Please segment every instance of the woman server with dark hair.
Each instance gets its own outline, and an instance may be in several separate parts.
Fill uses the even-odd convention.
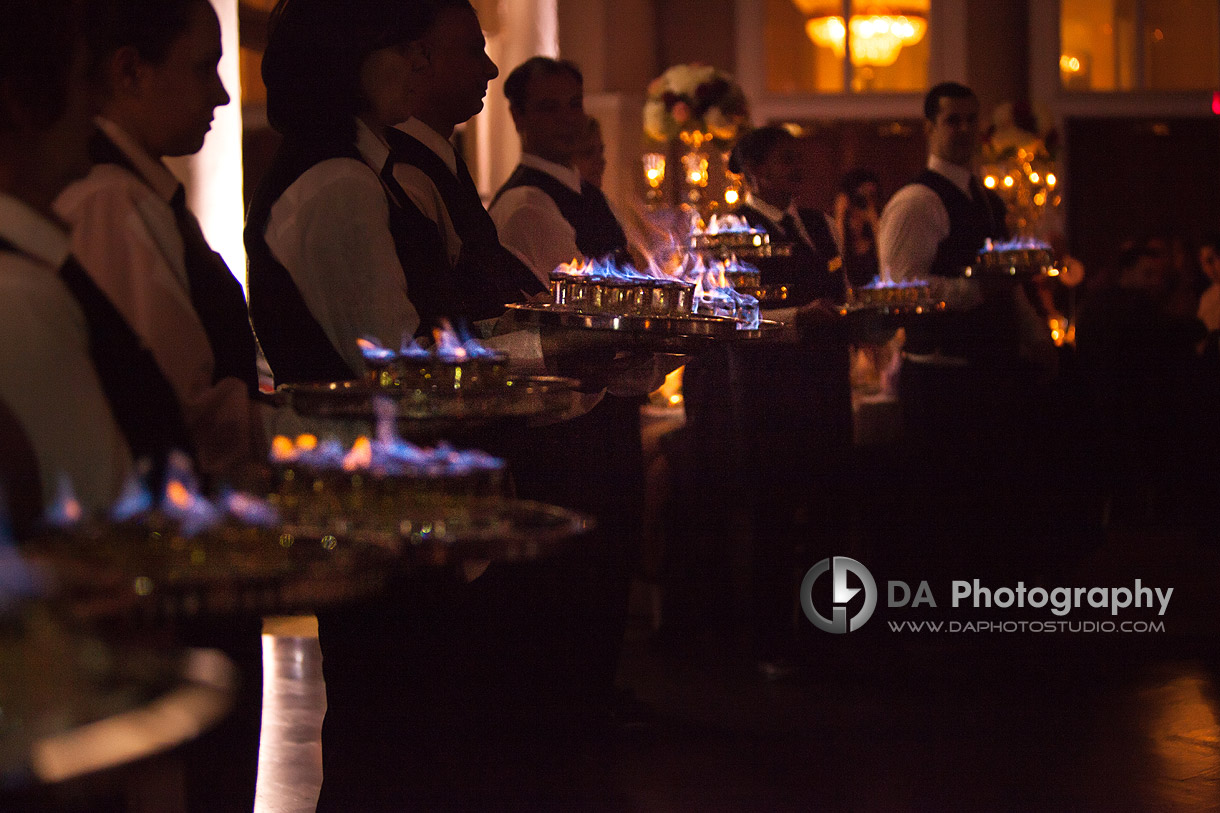
[[[201,149],[216,108],[230,102],[217,71],[221,55],[221,28],[209,0],[89,0],[85,4],[90,54],[104,85],[101,111],[90,146],[91,171],[57,197],[56,210],[72,228],[72,246],[84,269],[129,324],[171,389],[175,402],[158,408],[163,414],[180,413],[185,434],[176,445],[193,451],[203,474],[222,477],[236,472],[255,458],[264,443],[253,397],[257,393],[256,348],[240,284],[206,241],[197,220],[185,205],[185,190],[163,162],[164,157],[189,155]],[[248,809],[253,806],[260,730],[261,682],[260,618],[234,617],[176,624],[173,631],[183,643],[222,648],[239,666],[242,681],[234,710],[223,724],[189,745],[182,755],[188,808],[193,811]],[[159,468],[166,448],[132,441],[136,455],[148,454]],[[146,400],[147,376],[130,375],[130,387],[137,399]],[[120,353],[110,362],[130,366]]]
[[[422,2],[295,0],[276,5],[263,66],[270,122],[285,137],[251,203],[245,238],[250,259],[251,316],[277,383],[351,379],[364,370],[356,339],[372,334],[387,346],[398,346],[402,336],[430,330],[438,316],[460,316],[457,294],[447,275],[443,246],[435,224],[423,217],[395,181],[384,129],[411,116],[412,73],[420,68],[409,44],[429,25],[429,6]]]
[[[202,472],[222,476],[251,461],[263,446],[261,425],[251,396],[257,395],[256,348],[241,285],[203,236],[200,225],[186,205],[184,188],[161,159],[195,153],[202,147],[216,108],[230,103],[217,71],[221,50],[220,24],[208,0],[93,0],[88,5],[88,38],[106,92],[90,149],[94,165],[89,175],[66,189],[56,202],[56,210],[72,228],[73,251],[101,289],[105,291],[150,350],[176,394]]]

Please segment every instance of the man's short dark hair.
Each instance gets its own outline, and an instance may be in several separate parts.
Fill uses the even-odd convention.
[[[773,151],[782,145],[796,142],[796,137],[783,125],[772,124],[753,129],[739,139],[731,152],[729,162],[729,170],[736,174],[741,174],[747,169],[762,164]]]
[[[64,114],[73,61],[81,31],[79,4],[73,0],[0,0],[0,85],[38,126],[50,126]],[[0,129],[11,130],[15,124],[11,110],[0,109]]]
[[[208,0],[87,0],[85,31],[94,64],[98,64],[120,48],[132,46],[145,62],[159,65],[164,62],[175,39],[186,32],[190,26],[192,9],[201,4],[210,8]]]
[[[975,98],[975,93],[968,87],[960,83],[948,81],[937,84],[930,89],[924,98],[924,115],[927,120],[934,122],[940,111],[940,102],[941,98],[958,99]]]
[[[528,90],[531,80],[536,76],[569,75],[583,85],[583,76],[578,66],[573,61],[540,56],[536,56],[527,60],[512,71],[504,82],[503,91],[512,109],[520,111],[528,104]]]

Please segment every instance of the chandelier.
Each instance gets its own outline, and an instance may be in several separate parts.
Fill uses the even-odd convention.
[[[840,2],[827,3],[822,0],[792,0],[806,19],[806,33],[816,45],[831,49],[836,57],[842,58],[846,53],[846,39],[850,30],[851,63],[856,66],[886,67],[894,63],[903,47],[914,45],[924,38],[927,28],[927,2],[905,4],[914,7],[896,8],[879,3],[868,3],[854,0],[852,6],[855,12],[851,13],[846,26],[842,14],[844,4]]]

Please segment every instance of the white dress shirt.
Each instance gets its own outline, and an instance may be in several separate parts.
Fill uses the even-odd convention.
[[[929,282],[933,296],[946,302],[950,308],[967,308],[977,306],[982,300],[978,284],[970,279],[949,279],[931,276],[930,271],[939,245],[950,233],[949,214],[936,192],[921,183],[911,183],[901,188],[886,205],[880,217],[877,236],[879,260],[882,275],[895,281],[924,280]],[[946,177],[969,197],[971,170],[930,155],[927,168]]]
[[[577,244],[575,228],[564,217],[553,198],[540,188],[533,186],[521,186],[504,191],[489,210],[500,236],[501,243],[530,268],[544,285],[548,285],[551,272],[561,264],[570,262],[583,256]],[[581,178],[576,169],[549,161],[528,153],[522,153],[520,165],[546,173],[577,194],[581,194]]]
[[[68,237],[59,227],[11,196],[0,194],[0,235],[23,253],[0,252],[0,394],[23,428],[37,457],[44,506],[53,506],[61,476],[68,480],[85,511],[104,510],[117,498],[131,469],[130,451],[112,413],[89,354],[89,335],[84,315],[57,273],[70,250]]]
[[[338,157],[317,163],[296,179],[272,206],[265,235],[267,246],[277,261],[287,269],[308,308],[344,361],[354,370],[363,370],[364,362],[356,340],[365,334],[376,337],[384,346],[397,347],[404,334],[411,335],[420,327],[419,315],[409,297],[405,277],[389,227],[389,207],[379,174],[390,153],[384,141],[361,121],[357,120],[356,148],[364,161]]]
[[[933,297],[945,301],[948,308],[964,310],[978,306],[983,299],[980,283],[967,278],[951,279],[931,275],[930,271],[939,245],[950,234],[950,217],[940,197],[931,188],[919,183],[911,183],[899,190],[886,205],[881,215],[877,233],[879,258],[882,275],[894,280],[927,280]],[[1019,323],[1021,355],[1050,368],[1054,362],[1050,334],[1023,290],[1018,287],[1014,299]],[[936,156],[929,156],[927,168],[945,177],[970,197],[971,170],[946,161]],[[940,352],[925,356],[906,355],[907,360],[961,366],[964,360],[943,356]]]
[[[71,228],[72,252],[148,348],[176,394],[203,472],[219,474],[248,458],[255,448],[256,416],[243,381],[229,376],[213,383],[215,361],[208,337],[191,301],[183,243],[170,202],[180,183],[164,164],[148,155],[130,136],[109,120],[97,119],[98,126],[127,157],[143,178],[113,164],[99,164],[84,178],[68,186],[55,201],[55,210]]]

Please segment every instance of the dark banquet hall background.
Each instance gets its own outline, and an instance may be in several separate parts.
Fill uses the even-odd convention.
[[[1195,0],[167,0],[0,0],[0,263],[0,812],[476,810],[1220,811],[1220,3]],[[55,114],[30,110],[56,69]]]

